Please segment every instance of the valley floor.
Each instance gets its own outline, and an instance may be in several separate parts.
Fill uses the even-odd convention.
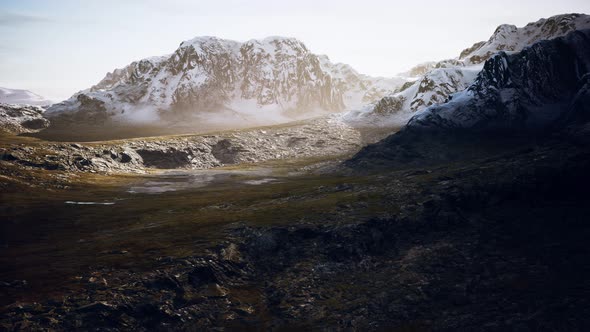
[[[317,165],[315,160],[284,161],[206,171],[169,172],[139,176],[78,174],[77,180],[53,178],[51,190],[10,183],[2,189],[1,319],[0,326],[8,330],[58,329],[187,330],[216,327],[229,329],[322,328],[416,331],[492,331],[515,330],[582,331],[590,327],[590,261],[586,240],[590,235],[588,194],[590,155],[586,149],[559,141],[516,146],[483,158],[362,175],[337,171],[330,163]]]

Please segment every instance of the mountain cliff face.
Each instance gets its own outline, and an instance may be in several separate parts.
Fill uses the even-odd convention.
[[[547,40],[562,36],[571,31],[590,28],[590,16],[579,14],[560,15],[530,23],[521,29],[511,25],[500,25],[487,42],[479,42],[461,52],[459,58],[419,65],[402,75],[409,76],[413,83],[406,83],[403,88],[377,102],[359,110],[350,112],[345,116],[349,121],[363,123],[389,125],[404,125],[415,113],[433,105],[443,103],[454,93],[465,89],[473,83],[484,62],[497,52],[514,53],[541,40]]]
[[[350,161],[349,165],[358,166],[386,160],[405,163],[426,159],[457,158],[456,147],[468,145],[475,141],[491,138],[493,142],[514,137],[543,137],[546,133],[561,132],[586,142],[590,136],[590,35],[590,30],[578,30],[557,39],[541,41],[515,54],[500,52],[485,62],[483,69],[469,88],[453,95],[447,103],[429,107],[417,113],[401,131],[374,145],[366,147]]]
[[[303,43],[293,38],[272,37],[261,40],[253,40],[243,43],[211,37],[199,37],[182,43],[176,51],[171,55],[140,60],[106,75],[104,79],[93,87],[49,108],[48,116],[75,114],[78,118],[93,121],[111,119],[136,122],[147,122],[159,120],[162,116],[182,119],[207,112],[224,112],[241,116],[272,115],[268,113],[288,113],[295,114],[317,110],[332,112],[376,100],[403,83],[401,78],[387,80],[360,75],[347,65],[331,63],[328,58],[311,53]]]
[[[569,34],[565,37],[537,43],[519,53],[510,55],[502,51],[488,60],[473,84],[465,91],[455,94],[448,103],[428,108],[414,116],[408,123],[408,127],[429,130],[516,130],[538,131],[547,129],[558,124],[560,119],[566,117],[570,119],[584,119],[587,114],[587,107],[583,101],[587,97],[590,72],[590,30],[580,30]]]
[[[488,41],[477,43],[461,52],[459,59],[464,60],[467,65],[472,64],[478,64],[483,62],[499,51],[512,52],[516,52],[541,40],[548,40],[563,36],[572,31],[586,29],[590,28],[590,16],[582,14],[567,14],[563,15],[559,15],[527,24],[525,27],[519,28],[514,25],[503,24],[498,27]]]

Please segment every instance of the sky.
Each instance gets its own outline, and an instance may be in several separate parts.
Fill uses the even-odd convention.
[[[295,1],[263,0],[218,0],[194,1],[172,0],[52,0],[0,0],[0,87],[30,90],[54,101],[65,100],[76,92],[94,85],[113,69],[123,67],[133,61],[152,56],[172,53],[182,41],[198,36],[213,36],[240,41],[271,36],[283,36],[299,38],[314,53],[328,55],[332,61],[347,63],[362,73],[375,76],[392,76],[423,62],[457,57],[460,51],[476,42],[488,39],[498,25],[504,23],[522,26],[543,17],[574,12],[590,14],[590,0],[500,0],[480,2],[472,0],[424,0],[420,1],[370,0],[299,0]]]

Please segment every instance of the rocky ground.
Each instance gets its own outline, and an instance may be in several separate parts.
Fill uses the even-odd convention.
[[[334,181],[307,183],[304,189],[272,194],[263,201],[250,202],[237,217],[218,227],[223,236],[200,254],[153,257],[148,269],[142,270],[105,266],[80,272],[76,289],[27,301],[20,300],[2,308],[1,326],[7,330],[168,330],[329,329],[416,331],[583,331],[590,329],[590,265],[586,240],[590,234],[588,195],[590,155],[585,147],[554,140],[520,145],[483,157],[422,167],[410,166],[370,175],[349,175]],[[30,287],[23,280],[4,281],[2,286],[11,296]],[[261,210],[270,220],[264,225],[249,222],[248,215]],[[239,207],[229,199],[224,213],[230,214]],[[287,205],[306,212],[295,216],[286,213]],[[112,255],[124,257],[127,251],[114,248]]]
[[[244,130],[228,131],[207,134],[159,137],[86,143],[70,143],[37,141],[36,144],[8,143],[0,145],[0,163],[17,165],[23,167],[73,172],[114,173],[112,172],[143,173],[150,169],[204,169],[228,165],[258,162],[272,160],[319,157],[325,158],[346,155],[356,152],[363,146],[385,136],[393,129],[382,129],[381,133],[365,132],[361,129],[352,128],[336,117],[325,117],[283,125]]]

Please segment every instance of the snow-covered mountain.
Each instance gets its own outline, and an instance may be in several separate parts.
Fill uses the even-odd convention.
[[[485,60],[500,51],[511,53],[517,52],[541,40],[551,39],[562,36],[571,31],[590,28],[590,16],[581,14],[564,14],[527,24],[523,29],[512,25],[500,25],[493,34],[488,41],[476,43],[471,47],[462,51],[458,58],[436,62],[431,62],[419,65],[400,75],[408,77],[410,81],[393,93],[374,103],[357,110],[348,112],[344,118],[350,122],[362,125],[380,125],[384,126],[403,125],[417,112],[427,107],[445,102],[452,94],[465,89],[473,83]]]
[[[471,84],[481,69],[481,65],[465,67],[457,64],[453,60],[438,62],[435,67],[419,78],[407,82],[391,94],[358,110],[348,111],[343,118],[348,122],[355,125],[388,126],[403,125],[416,112],[432,105],[444,102],[451,94],[466,88]]]
[[[28,105],[4,104],[0,104],[0,133],[18,134],[36,132],[46,128],[49,126],[49,121],[43,117],[44,109],[38,106]]]
[[[47,115],[54,118],[74,115],[77,120],[100,121],[111,119],[136,123],[169,120],[185,121],[192,118],[203,120],[213,116],[242,119],[262,117],[279,121],[290,116],[300,116],[313,111],[336,112],[377,100],[398,87],[405,81],[401,78],[386,79],[369,77],[358,73],[348,65],[332,63],[327,57],[314,54],[301,42],[293,38],[271,37],[261,40],[251,40],[244,43],[212,37],[199,37],[181,43],[178,49],[171,55],[149,58],[134,62],[124,68],[115,70],[96,85],[48,109]]]
[[[474,149],[461,150],[467,146],[480,147],[482,140],[500,144],[516,136],[518,142],[524,137],[566,137],[586,144],[590,142],[590,29],[573,31],[566,36],[538,42],[518,53],[501,52],[488,59],[472,85],[466,90],[452,95],[451,100],[444,104],[431,106],[415,114],[400,131],[375,144],[367,146],[348,162],[349,166],[360,168],[378,164],[426,162],[444,159],[457,159],[462,150],[474,154]]]
[[[425,130],[474,130],[478,132],[487,131],[535,131],[551,129],[555,126],[590,120],[590,110],[586,102],[590,96],[590,30],[578,30],[560,38],[539,42],[516,54],[498,53],[487,61],[474,83],[466,90],[453,95],[450,101],[444,104],[430,107],[416,114],[407,124],[407,128]]]
[[[46,128],[49,126],[49,121],[43,117],[45,110],[42,106],[51,105],[50,101],[28,90],[4,88],[0,87],[0,133],[18,134],[25,133],[37,132]]]
[[[17,89],[12,89],[0,87],[0,103],[7,104],[27,105],[46,106],[51,104],[51,101],[48,100],[39,95],[27,90]]]
[[[586,29],[590,28],[590,16],[582,14],[565,14],[563,15],[558,15],[545,19],[541,19],[535,22],[529,23],[526,26],[519,28],[514,25],[505,24],[498,26],[488,41],[479,42],[462,51],[459,57],[460,60],[464,60],[467,65],[472,64],[478,64],[483,62],[499,51],[505,51],[506,53],[517,52],[528,46],[533,44],[538,41],[551,39],[563,36],[572,31]]]

